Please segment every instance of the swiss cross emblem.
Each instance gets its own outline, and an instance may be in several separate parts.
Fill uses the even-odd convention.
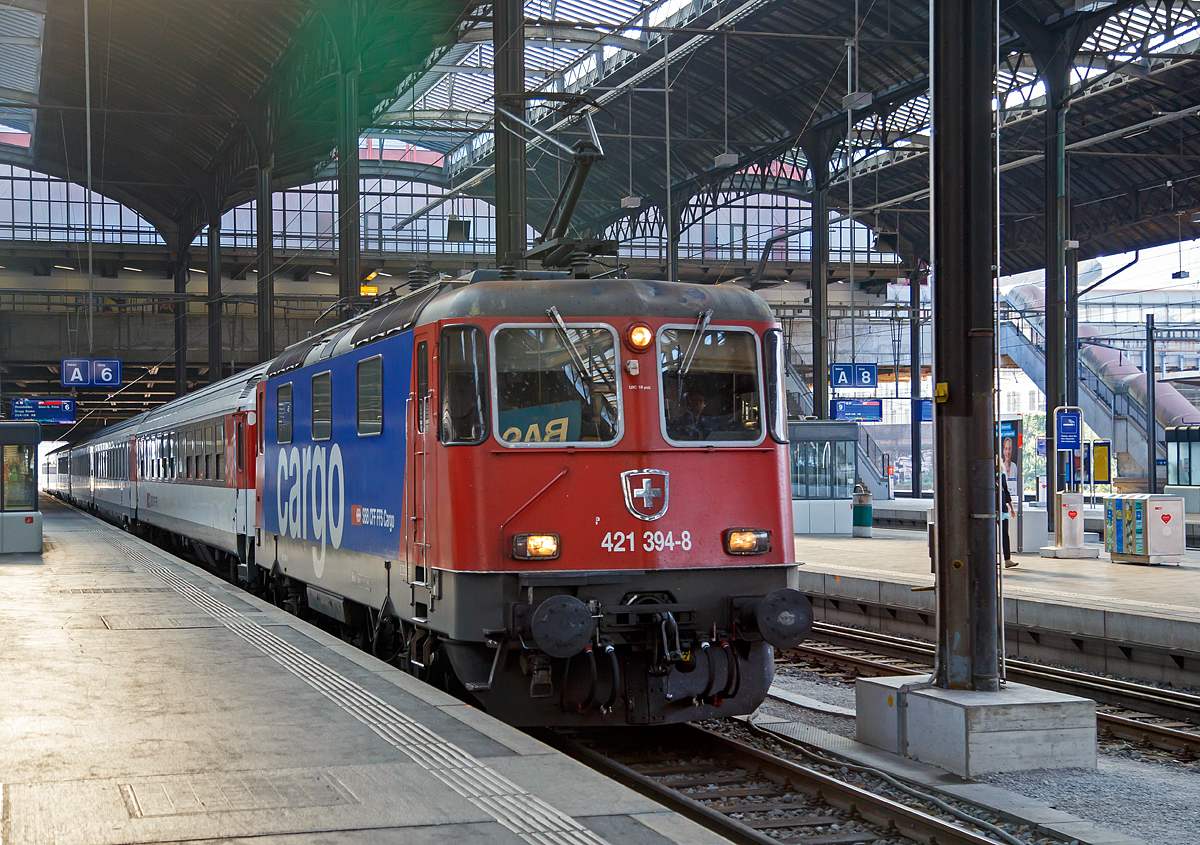
[[[661,518],[667,512],[669,496],[669,472],[652,469],[622,471],[621,477],[625,503],[630,513],[641,520],[651,521]]]

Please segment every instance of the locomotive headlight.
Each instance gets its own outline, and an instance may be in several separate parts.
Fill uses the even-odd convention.
[[[753,555],[766,553],[771,550],[769,531],[758,529],[729,529],[724,532],[724,543],[727,553],[734,555]]]
[[[547,559],[554,559],[559,556],[560,544],[559,536],[554,534],[519,534],[513,536],[513,543],[512,554],[514,558],[524,560]]]
[[[628,331],[626,340],[629,346],[636,352],[643,352],[650,347],[654,340],[654,334],[652,329],[648,326],[644,324],[635,324]]]

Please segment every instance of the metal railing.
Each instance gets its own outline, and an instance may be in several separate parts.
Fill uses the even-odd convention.
[[[1081,389],[1098,404],[1105,408],[1113,419],[1124,418],[1144,439],[1148,431],[1146,408],[1127,394],[1117,393],[1090,364],[1084,357],[1079,356],[1076,376]],[[1030,312],[1009,307],[1001,304],[1000,321],[1007,323],[1026,340],[1030,348],[1043,367],[1043,384],[1045,367],[1045,337],[1043,327],[1039,325],[1041,312]],[[1156,422],[1157,431],[1161,434],[1164,428]]]

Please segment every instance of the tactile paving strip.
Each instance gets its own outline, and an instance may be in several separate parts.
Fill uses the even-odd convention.
[[[491,816],[495,821],[533,845],[609,845],[606,841],[541,799],[533,795],[359,685],[310,656],[191,583],[166,566],[156,562],[139,549],[110,535],[108,541],[202,610],[222,620],[227,627],[350,714],[470,802]]]

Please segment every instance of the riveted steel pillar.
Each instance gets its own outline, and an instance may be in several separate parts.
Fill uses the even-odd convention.
[[[174,348],[175,394],[179,398],[187,393],[187,316],[188,304],[186,300],[188,275],[188,265],[189,255],[186,249],[180,249],[177,253],[174,272],[174,293],[176,294],[174,304]]]
[[[997,616],[996,485],[993,383],[996,360],[994,343],[993,274],[996,234],[992,95],[996,60],[996,8],[994,0],[934,0],[933,168],[934,172],[934,357],[938,412],[935,416],[936,572],[938,608],[937,685],[957,689],[998,690]]]
[[[526,216],[526,145],[522,128],[497,111],[495,117],[496,251],[497,265],[524,268],[523,255],[527,247]],[[524,58],[525,36],[523,3],[519,0],[496,0],[493,4],[494,92],[496,106],[518,116],[524,115],[525,101],[512,95],[524,94]]]
[[[1064,380],[1064,404],[1078,406],[1079,375],[1078,268],[1078,247],[1072,246],[1066,252],[1064,305],[1065,303]]]
[[[828,329],[829,239],[828,210],[826,202],[829,179],[829,145],[823,137],[803,145],[812,174],[813,188],[810,195],[811,209],[811,274],[810,279],[811,311],[813,415],[820,419],[828,419],[830,409]]]
[[[910,387],[911,401],[912,481],[912,498],[922,497],[921,471],[922,467],[921,443],[922,439],[921,390],[921,353],[920,302],[921,274],[919,270],[914,270],[910,283]]]
[[[209,378],[210,382],[220,381],[222,374],[222,266],[221,243],[221,214],[216,209],[210,213],[210,220],[208,230],[208,300],[207,304],[208,316],[208,346]]]
[[[257,281],[258,333],[258,349],[260,362],[275,358],[274,315],[273,210],[272,205],[271,167],[260,165],[258,169],[256,198],[258,267]]]
[[[1065,337],[1066,294],[1065,289],[1066,191],[1065,158],[1065,102],[1066,76],[1057,63],[1047,69],[1047,108],[1045,114],[1045,196],[1044,201],[1045,265],[1045,360],[1046,364],[1045,391],[1049,415],[1046,428],[1047,452],[1047,501],[1052,504],[1061,485],[1061,465],[1055,441],[1053,409],[1066,404]],[[1053,532],[1056,508],[1047,507],[1047,529]]]
[[[346,303],[360,295],[361,269],[361,198],[359,168],[359,151],[358,70],[354,69],[339,75],[339,119],[337,170],[338,180],[338,221],[339,297]]]
[[[666,270],[667,280],[673,282],[679,282],[680,264],[680,247],[682,220],[682,209],[686,206],[687,200],[676,196],[666,208],[666,224],[665,228],[666,246]]]

